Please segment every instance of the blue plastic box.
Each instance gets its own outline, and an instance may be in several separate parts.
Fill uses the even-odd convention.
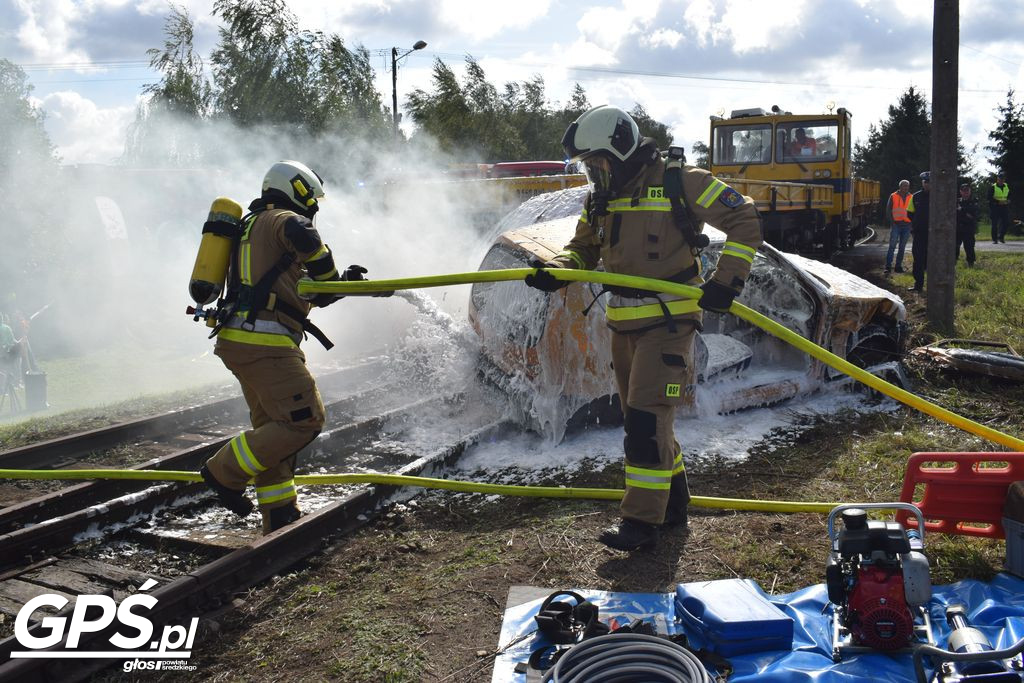
[[[678,584],[676,589],[675,608],[676,617],[682,625],[692,645],[696,648],[704,648],[727,657],[740,654],[773,650],[792,650],[794,623],[792,618],[766,599],[755,582],[741,579],[728,579],[715,581]]]

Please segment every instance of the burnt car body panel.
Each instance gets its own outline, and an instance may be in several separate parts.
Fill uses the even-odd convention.
[[[474,284],[469,313],[470,321],[482,341],[485,355],[523,391],[535,391],[538,401],[561,401],[569,414],[590,402],[616,393],[610,355],[610,334],[603,319],[604,297],[594,300],[601,287],[588,283],[574,283],[551,295],[526,287],[522,282]],[[798,334],[863,367],[896,360],[904,345],[906,312],[900,298],[832,265],[781,252],[766,243],[756,255],[751,274],[738,301],[769,317]],[[696,354],[699,388],[695,404],[682,408],[691,412],[726,412],[776,402],[812,391],[840,375],[836,371],[737,317],[706,312]],[[530,199],[503,219],[479,270],[528,267],[533,260],[545,261],[558,254],[573,235],[587,188],[575,188]],[[726,237],[720,230],[706,226],[711,244],[701,255],[705,279],[710,276]]]

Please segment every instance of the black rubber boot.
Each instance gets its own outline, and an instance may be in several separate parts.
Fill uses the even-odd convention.
[[[663,527],[677,529],[686,530],[688,522],[687,507],[691,498],[689,490],[686,472],[682,471],[672,478],[669,498],[667,504]]]
[[[674,529],[686,531],[688,527],[688,516],[686,503],[679,505],[673,505],[673,501],[670,499],[663,525],[664,527]]]
[[[296,504],[293,504],[272,509],[266,512],[269,523],[269,529],[264,533],[269,533],[277,530],[297,520],[301,517],[301,513]]]
[[[623,519],[617,527],[612,527],[605,530],[597,537],[600,542],[611,548],[624,551],[630,551],[653,548],[657,545],[659,538],[658,526],[652,524],[630,519]]]
[[[220,504],[225,508],[241,517],[247,516],[254,510],[254,503],[244,495],[244,490],[240,491],[228,488],[219,482],[212,474],[204,464],[200,470],[201,477],[211,490],[216,494]]]

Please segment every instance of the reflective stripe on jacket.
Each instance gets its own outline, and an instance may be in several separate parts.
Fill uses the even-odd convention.
[[[694,251],[685,240],[671,213],[671,205],[663,191],[664,163],[654,163],[608,203],[608,215],[595,216],[592,196],[588,195],[573,238],[554,260],[561,267],[592,270],[601,260],[607,272],[674,281],[697,286],[703,282]],[[715,281],[739,293],[749,273],[757,249],[762,243],[760,220],[753,203],[703,169],[683,167],[683,200],[691,209],[700,229],[703,223],[709,223],[726,232],[728,240],[722,250],[714,276]],[[645,329],[666,323],[666,312],[674,320],[700,322],[701,314],[696,301],[673,295],[644,296],[642,292],[619,292],[614,290],[606,311],[609,326],[616,331],[625,332]]]
[[[325,249],[317,234],[316,242],[301,250],[287,238],[285,227],[289,219],[298,215],[292,211],[269,206],[248,220],[237,251],[236,261],[232,264],[241,284],[251,288],[288,252],[295,256],[290,266],[282,272],[272,286],[270,299],[265,310],[258,311],[253,327],[243,323],[249,308],[243,300],[235,317],[228,321],[217,335],[219,345],[223,342],[243,344],[254,348],[271,347],[275,353],[300,354],[299,343],[303,337],[302,320],[295,320],[275,309],[278,301],[298,313],[307,314],[312,305],[298,296],[297,281],[305,275],[305,263],[322,257]]]

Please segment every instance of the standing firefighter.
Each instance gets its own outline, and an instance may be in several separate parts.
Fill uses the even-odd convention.
[[[762,238],[759,218],[752,202],[704,170],[684,165],[681,148],[671,148],[664,159],[652,138],[641,138],[637,124],[623,110],[601,105],[584,113],[568,128],[562,143],[570,159],[583,162],[591,186],[575,235],[561,253],[542,267],[592,269],[602,260],[606,271],[701,286],[703,293],[698,302],[675,296],[619,287],[607,287],[613,296],[607,306],[607,322],[612,331],[612,358],[625,421],[625,494],[621,504],[622,523],[603,532],[598,539],[612,548],[629,551],[657,544],[660,525],[685,527],[690,496],[681,450],[673,431],[675,407],[693,395],[695,379],[693,362],[695,334],[701,327],[702,309],[724,313],[742,290]],[[708,243],[699,228],[704,221],[721,228],[729,236],[712,279],[705,283],[701,276],[699,249]],[[530,286],[551,292],[568,284],[541,270],[525,279]]]
[[[324,193],[322,179],[305,165],[294,161],[282,161],[273,165],[264,178],[261,197],[249,204],[250,213],[241,221],[241,236],[232,252],[225,303],[229,312],[219,328],[215,351],[239,382],[250,411],[251,428],[232,439],[201,467],[201,475],[224,507],[244,517],[254,509],[244,490],[250,481],[254,483],[265,535],[290,523],[300,517],[293,477],[297,453],[319,435],[325,419],[323,403],[299,345],[307,331],[328,347],[332,345],[306,318],[312,304],[297,296],[296,281],[307,275],[318,281],[360,280],[367,269],[352,265],[340,277],[331,254],[312,222]],[[311,303],[324,307],[336,299],[331,295],[320,295]]]

